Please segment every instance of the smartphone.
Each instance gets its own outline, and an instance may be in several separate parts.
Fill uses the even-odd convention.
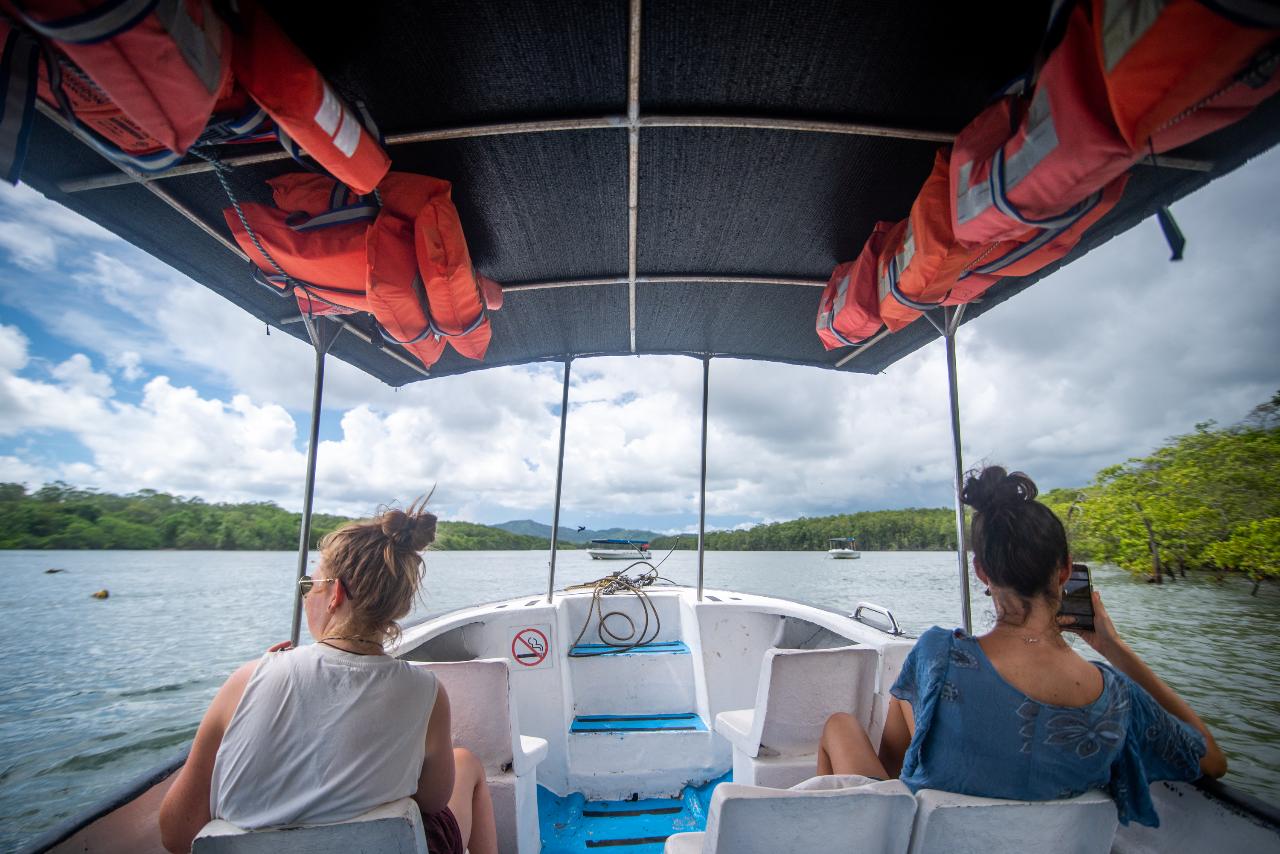
[[[1059,615],[1075,617],[1075,627],[1090,630],[1094,629],[1091,579],[1089,567],[1081,563],[1073,563],[1071,573],[1063,592],[1060,606]]]

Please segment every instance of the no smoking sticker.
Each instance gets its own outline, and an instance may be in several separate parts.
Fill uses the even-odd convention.
[[[549,627],[526,627],[517,631],[513,637],[511,648],[511,654],[514,661],[527,668],[536,668],[549,663],[548,655],[550,646],[548,638]]]

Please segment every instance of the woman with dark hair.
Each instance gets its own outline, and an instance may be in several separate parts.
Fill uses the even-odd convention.
[[[1151,781],[1222,777],[1228,766],[1211,733],[1186,702],[1170,688],[1121,640],[1097,593],[1093,593],[1094,629],[1073,627],[1074,618],[1057,616],[1062,593],[1072,567],[1065,530],[1054,512],[1036,500],[1037,486],[1024,474],[993,466],[968,474],[961,499],[974,510],[970,538],[975,574],[987,587],[997,613],[995,627],[980,637],[935,626],[924,633],[908,656],[897,679],[878,753],[855,718],[842,712],[828,719],[818,751],[818,774],[858,774],[882,778],[897,776],[913,791],[925,788],[996,798],[1040,801],[1074,796],[1093,788],[1104,789],[1115,800],[1120,821],[1159,824],[1147,790]],[[1108,662],[1090,662],[1078,655],[1061,635],[1064,630],[1077,633]]]
[[[164,799],[160,813],[161,840],[171,852],[187,851],[203,825],[217,817],[245,829],[342,822],[384,803],[412,796],[421,810],[431,854],[497,854],[496,829],[483,767],[470,752],[452,747],[449,699],[432,672],[386,655],[383,645],[400,634],[396,621],[409,613],[423,574],[421,552],[435,537],[436,517],[424,510],[425,499],[404,512],[390,509],[369,522],[350,523],[322,539],[316,576],[301,579],[307,625],[317,643],[292,650],[284,643],[238,669],[218,692],[198,729],[187,760]]]

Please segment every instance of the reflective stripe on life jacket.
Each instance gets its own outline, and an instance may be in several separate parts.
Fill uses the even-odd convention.
[[[251,0],[240,0],[240,25],[235,35],[235,49],[232,62],[236,78],[248,92],[272,117],[279,129],[336,178],[361,194],[370,193],[389,171],[390,161],[380,144],[365,128],[355,113],[332,89],[314,66],[259,5]]]
[[[988,245],[990,250],[975,258],[960,277],[959,284],[964,284],[969,276],[976,274],[985,276],[1012,277],[1031,275],[1067,255],[1079,242],[1085,232],[1115,207],[1120,201],[1129,178],[1125,173],[1085,200],[1079,217],[1073,222],[1055,229],[1030,229],[1018,239]]]
[[[956,239],[981,244],[1020,237],[1029,227],[1058,228],[1076,221],[1089,197],[1126,170],[1138,157],[1115,127],[1095,50],[1093,31],[1087,11],[1079,5],[1069,15],[1063,39],[1050,54],[1040,72],[1030,98],[1011,94],[986,109],[964,128],[955,141],[951,167],[951,218]]]
[[[854,345],[874,334],[882,325],[880,314],[876,278],[876,265],[892,223],[878,222],[856,260],[837,266],[822,294],[816,324],[817,333],[827,350]]]
[[[201,136],[219,98],[229,86],[231,35],[206,0],[38,0],[13,1],[26,24],[68,56],[136,126],[170,152],[183,153]]]
[[[1121,135],[1136,152],[1162,152],[1184,145],[1244,117],[1259,103],[1280,90],[1280,6],[1246,0],[1092,0],[1091,9],[1098,57],[1114,119]]]

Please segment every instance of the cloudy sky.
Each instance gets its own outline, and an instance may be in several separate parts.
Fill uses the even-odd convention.
[[[0,185],[0,480],[36,486],[55,479],[115,493],[147,488],[213,500],[270,500],[295,510],[301,505],[312,361],[309,347],[287,335],[271,335],[232,304],[27,188]],[[1098,468],[1144,452],[1202,420],[1235,421],[1280,388],[1280,152],[1271,152],[1174,207],[1190,243],[1186,260],[1172,265],[1156,223],[1147,222],[961,329],[958,340],[965,459],[998,461],[1026,470],[1045,488],[1085,484]],[[940,340],[873,377],[733,360],[712,362],[707,506],[710,525],[722,527],[864,509],[950,505],[951,467],[944,354]],[[355,515],[432,488],[440,517],[490,523],[523,518],[551,521],[558,433],[560,366],[505,368],[391,389],[341,362],[330,359],[318,470],[317,509]],[[696,525],[701,364],[690,358],[648,357],[581,360],[573,365],[562,524],[598,526],[623,525],[670,531]]]

